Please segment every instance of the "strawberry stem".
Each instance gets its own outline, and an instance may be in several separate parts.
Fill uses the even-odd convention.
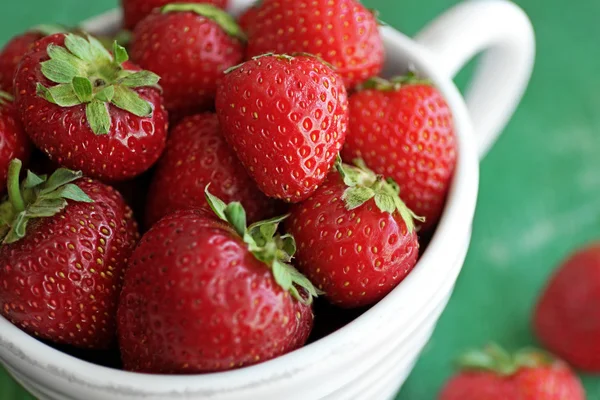
[[[468,370],[492,372],[500,376],[508,377],[514,374],[523,368],[533,368],[552,364],[554,360],[551,356],[541,350],[529,349],[520,351],[512,355],[496,344],[492,343],[487,346],[482,350],[471,350],[459,358],[458,363],[461,368]]]
[[[19,213],[25,210],[25,204],[21,192],[19,179],[22,166],[22,162],[18,159],[13,159],[9,165],[7,186],[9,199],[15,211]]]

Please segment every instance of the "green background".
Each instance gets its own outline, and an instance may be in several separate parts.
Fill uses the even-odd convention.
[[[404,400],[433,400],[443,382],[452,372],[452,360],[464,350],[494,340],[510,349],[535,344],[529,325],[530,313],[539,291],[557,263],[576,247],[600,237],[600,156],[600,54],[598,50],[600,1],[582,0],[568,7],[561,1],[518,0],[518,4],[528,12],[536,30],[538,44],[537,61],[532,80],[521,106],[504,133],[481,166],[481,187],[470,252],[453,297],[419,363],[398,397]],[[50,22],[72,24],[116,6],[117,0],[23,0],[4,4],[0,16],[0,44],[32,25]],[[457,1],[441,0],[363,0],[368,6],[380,9],[383,20],[411,36],[432,19]],[[30,399],[28,395],[0,370],[0,400]],[[588,399],[600,400],[600,377],[584,376]],[[461,88],[468,76],[467,70],[457,80]]]

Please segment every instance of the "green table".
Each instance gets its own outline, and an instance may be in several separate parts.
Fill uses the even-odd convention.
[[[600,58],[598,50],[600,3],[593,0],[582,0],[576,5],[567,6],[559,0],[518,0],[518,4],[528,12],[536,29],[538,42],[538,58],[532,81],[521,107],[497,144],[482,164],[481,189],[470,252],[453,297],[419,363],[398,398],[405,400],[433,400],[444,380],[452,373],[452,360],[464,350],[494,340],[511,349],[535,344],[529,325],[529,316],[539,290],[556,264],[574,248],[600,236],[600,74]],[[117,0],[26,0],[2,5],[0,43],[30,26],[46,22],[74,23],[116,6]],[[379,9],[387,22],[408,34],[413,34],[457,0],[364,0],[367,5]],[[0,400],[12,400],[32,398],[0,371]],[[583,377],[590,400],[600,400],[600,377]],[[458,78],[459,85],[465,81],[468,71]]]

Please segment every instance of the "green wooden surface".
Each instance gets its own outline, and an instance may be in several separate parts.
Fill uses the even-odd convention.
[[[494,340],[512,349],[536,343],[529,328],[529,316],[538,292],[557,263],[573,248],[600,236],[600,74],[600,54],[598,50],[600,3],[594,0],[581,0],[567,7],[561,0],[518,0],[518,4],[528,12],[536,29],[538,44],[537,62],[532,81],[520,108],[501,138],[482,164],[481,187],[470,252],[453,297],[419,363],[398,398],[404,400],[433,400],[442,383],[451,373],[453,359],[465,349]],[[4,4],[0,13],[0,44],[13,34],[39,23],[49,22],[74,23],[117,5],[117,0],[23,0]],[[411,35],[457,0],[364,0],[366,4],[379,9],[386,22]],[[0,400],[18,400],[31,398],[0,370]],[[584,378],[589,400],[600,400],[600,376]],[[468,74],[462,74],[457,81],[462,85]]]

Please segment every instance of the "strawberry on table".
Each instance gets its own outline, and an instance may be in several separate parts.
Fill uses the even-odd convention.
[[[269,196],[291,203],[299,202],[309,197],[325,179],[344,143],[348,120],[348,102],[346,90],[340,77],[331,68],[312,56],[302,55],[295,57],[269,54],[255,58],[228,72],[217,90],[216,108],[223,134],[261,190]]]
[[[239,201],[244,206],[249,221],[254,222],[273,215],[275,207],[274,201],[266,197],[257,187],[222,136],[216,114],[207,113],[189,117],[185,119],[171,131],[166,150],[156,168],[149,191],[146,215],[146,221],[148,228],[167,214],[181,209],[209,207],[204,195],[204,188],[210,184],[212,193],[226,202]]]
[[[154,72],[161,76],[161,84],[166,107],[172,117],[181,117],[213,108],[218,82],[225,70],[240,63],[244,57],[244,46],[245,36],[233,18],[225,12],[209,4],[169,4],[151,14],[139,23],[134,32],[131,47],[132,60],[143,68]]]
[[[342,152],[343,159],[348,162],[361,157],[369,167],[377,173],[394,179],[400,187],[401,198],[415,214],[425,218],[423,229],[430,229],[436,224],[441,216],[456,164],[457,154],[457,146],[451,112],[443,97],[435,87],[412,76],[395,78],[391,81],[375,78],[371,79],[356,93],[350,97],[350,124],[345,146]]]
[[[24,33],[13,37],[0,51],[0,89],[10,93],[13,91],[13,79],[19,63],[24,55],[32,48],[35,42],[46,36],[61,32],[67,32],[66,28],[56,25],[41,25],[31,29]]]
[[[290,234],[295,237],[298,245],[297,266],[324,294],[329,301],[341,307],[350,308],[370,305],[380,300],[392,290],[411,272],[417,261],[419,253],[419,244],[413,221],[414,215],[399,199],[397,186],[393,181],[377,176],[357,160],[358,167],[346,166],[338,159],[336,171],[330,173],[325,183],[307,200],[292,207],[290,220],[286,226]]]
[[[135,177],[150,168],[159,157],[165,147],[167,131],[167,116],[160,91],[157,85],[159,77],[153,73],[141,70],[129,62],[127,52],[115,42],[113,56],[93,37],[84,38],[73,34],[57,34],[37,41],[32,50],[23,57],[15,77],[15,102],[26,130],[36,146],[45,152],[54,161],[66,167],[81,170],[88,176],[110,181],[126,180]]]
[[[154,9],[162,7],[170,3],[186,4],[197,4],[204,3],[211,4],[225,10],[229,0],[179,0],[175,1],[169,0],[121,0],[124,16],[124,20],[125,28],[129,30],[133,30],[139,22],[152,12]]]
[[[227,205],[209,193],[207,188],[207,200],[218,217],[206,210],[184,210],[171,214],[160,221],[142,238],[129,263],[118,312],[120,345],[125,369],[136,372],[186,374],[228,370],[262,362],[294,350],[306,342],[313,325],[312,298],[317,292],[310,282],[289,264],[294,254],[295,244],[292,236],[276,234],[277,226],[285,217],[260,222],[247,227],[245,212],[240,203],[234,202]]]
[[[247,54],[250,57],[272,52],[283,54],[290,54],[298,52],[311,53],[333,65],[344,81],[347,88],[352,88],[372,76],[379,74],[382,69],[385,57],[383,43],[379,32],[377,18],[357,0],[267,0],[260,4],[256,10],[252,10],[242,21],[249,36]]]
[[[575,367],[588,372],[600,373],[600,243],[593,243],[579,250],[569,257],[558,269],[550,280],[542,294],[534,311],[533,324],[536,335],[547,348]]]
[[[0,248],[0,313],[11,322],[30,334],[42,339],[83,348],[104,349],[112,345],[116,337],[116,313],[124,269],[138,238],[137,228],[129,208],[118,193],[110,187],[89,179],[81,179],[81,173],[60,168],[49,177],[28,173],[23,183],[19,185],[20,161],[16,159],[11,162],[8,180],[8,199],[0,205],[0,234],[2,241]]]
[[[24,129],[18,116],[17,110],[14,106],[12,96],[5,92],[0,91],[0,183],[0,192],[4,192],[7,178],[8,168],[11,160],[17,158],[26,163],[29,159],[33,147]]]
[[[446,383],[438,398],[440,400],[585,400],[586,396],[580,381],[565,363],[537,350],[529,350],[510,355],[497,346],[490,346],[483,351],[472,351],[461,358],[462,371]]]

